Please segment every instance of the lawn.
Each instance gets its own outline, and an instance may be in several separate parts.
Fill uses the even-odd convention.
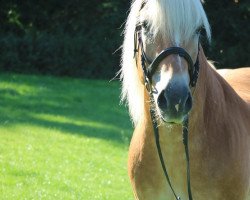
[[[52,199],[115,200],[128,200],[133,199],[132,193],[127,174],[127,153],[132,130],[129,118],[125,108],[119,104],[119,82],[88,80],[9,74],[1,74],[0,79],[0,199],[6,200],[33,199]]]

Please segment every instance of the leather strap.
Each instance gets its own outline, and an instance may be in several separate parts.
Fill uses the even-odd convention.
[[[161,61],[168,56],[172,54],[177,54],[182,57],[187,61],[190,79],[190,86],[195,87],[198,78],[199,72],[199,50],[198,53],[196,62],[194,65],[190,56],[183,48],[179,47],[171,47],[164,50],[151,62],[146,55],[143,48],[143,44],[141,36],[141,27],[137,27],[135,31],[135,44],[134,57],[136,57],[136,53],[139,53],[138,49],[141,48],[141,66],[143,71],[144,77],[144,83],[149,95],[151,101],[150,110],[151,119],[153,124],[154,133],[156,144],[158,154],[164,174],[166,178],[168,184],[176,200],[182,200],[176,193],[171,183],[164,160],[161,149],[160,142],[159,138],[160,138],[156,116],[155,110],[152,108],[152,104],[156,104],[155,103],[152,92],[152,83],[151,79]],[[188,135],[188,115],[182,125],[183,142],[185,150],[187,170],[187,182],[188,194],[189,200],[193,200],[192,196],[190,176],[190,163],[189,158]],[[149,66],[146,68],[146,61]],[[138,39],[138,45],[136,44]]]

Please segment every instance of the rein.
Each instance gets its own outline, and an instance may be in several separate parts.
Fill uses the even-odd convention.
[[[141,35],[141,31],[142,29],[141,25],[137,25],[135,32],[135,38],[134,57],[136,57],[136,53],[138,53],[140,47],[141,53],[141,65],[144,76],[144,83],[149,95],[151,104],[150,105],[150,113],[154,131],[154,133],[158,154],[164,174],[167,182],[176,200],[182,200],[176,193],[172,185],[164,160],[161,149],[160,142],[160,138],[157,120],[155,111],[152,106],[155,102],[153,97],[152,86],[152,77],[158,66],[163,59],[172,54],[176,54],[182,57],[186,60],[188,64],[188,68],[190,79],[190,87],[195,87],[198,78],[199,72],[199,49],[198,52],[197,59],[194,65],[190,56],[183,48],[179,47],[171,47],[164,50],[152,61],[148,58],[145,52],[143,47],[143,43]],[[188,124],[189,120],[188,115],[184,120],[182,124],[182,130],[183,142],[185,150],[187,170],[187,187],[189,200],[193,200],[192,196],[190,176],[189,148],[188,143]],[[146,62],[149,65],[146,68]],[[137,58],[136,61],[137,63]]]

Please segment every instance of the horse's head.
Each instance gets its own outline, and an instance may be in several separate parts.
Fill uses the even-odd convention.
[[[157,113],[163,121],[173,123],[181,123],[192,107],[192,101],[191,86],[194,86],[193,82],[196,82],[196,76],[198,68],[199,37],[202,27],[209,33],[209,26],[201,4],[199,0],[183,0],[179,1],[167,0],[153,0],[143,4],[142,5],[139,14],[136,31],[140,55],[142,55],[142,66],[147,69],[144,73],[150,84],[153,95]]]
[[[199,48],[199,42],[200,30],[204,29],[208,37],[210,37],[210,30],[208,22],[200,0],[146,0],[148,1],[135,0],[128,19],[125,34],[125,39],[123,49],[123,97],[127,97],[131,114],[136,123],[142,111],[139,104],[141,104],[143,94],[137,91],[139,87],[138,74],[135,70],[141,70],[140,74],[144,73],[149,80],[155,104],[154,106],[157,114],[163,121],[168,122],[181,123],[192,107],[192,96],[190,84],[194,78],[194,63],[197,63]],[[137,68],[131,65],[131,57],[135,58],[137,64]],[[131,47],[138,50],[135,56],[131,56]],[[131,43],[132,38],[135,38],[135,45]]]

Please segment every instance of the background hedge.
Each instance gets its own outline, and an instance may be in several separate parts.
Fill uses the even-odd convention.
[[[123,24],[128,14],[130,3],[128,0],[93,0],[89,1],[75,0],[68,1],[64,0],[36,1],[29,0],[23,1],[14,0],[10,1],[1,1],[0,12],[0,70],[22,73],[43,74],[58,75],[91,78],[112,78],[119,69],[120,50],[116,51],[122,43],[123,38],[121,35],[123,28]],[[209,19],[212,29],[213,39],[211,45],[206,47],[206,52],[209,59],[215,60],[218,67],[226,67],[232,68],[240,66],[246,66],[250,64],[250,41],[249,37],[250,29],[249,23],[250,15],[250,7],[248,1],[232,0],[206,0],[205,9]]]

